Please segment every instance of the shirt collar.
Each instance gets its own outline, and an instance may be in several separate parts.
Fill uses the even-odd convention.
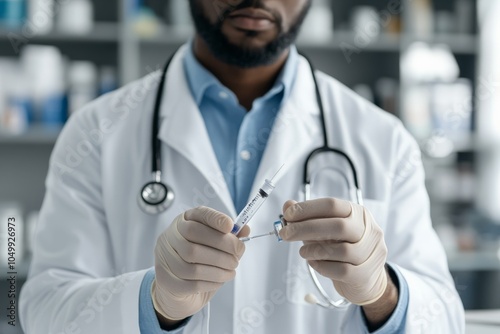
[[[215,86],[219,88],[223,88],[227,89],[218,79],[199,62],[196,58],[193,51],[192,42],[190,42],[184,57],[184,68],[189,86],[197,105],[200,106],[207,91],[211,86]],[[298,52],[295,46],[292,45],[286,62],[275,82],[273,86],[262,98],[263,99],[269,98],[283,91],[283,100],[285,100],[289,95],[294,83],[297,71],[299,61]]]

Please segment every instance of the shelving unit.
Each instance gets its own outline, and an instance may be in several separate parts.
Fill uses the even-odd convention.
[[[69,33],[55,29],[54,31],[46,35],[35,35],[32,37],[25,37],[22,31],[16,30],[11,31],[4,28],[0,29],[0,40],[9,40],[19,38],[20,41],[26,39],[29,44],[50,44],[59,42],[80,43],[119,43],[119,35],[120,25],[114,22],[96,22],[92,31],[86,34],[75,34]]]
[[[490,251],[458,252],[448,252],[448,263],[451,271],[500,271],[500,251],[495,252],[494,250]]]
[[[476,65],[478,38],[475,33],[467,34],[437,34],[431,37],[417,38],[406,30],[405,23],[411,14],[403,10],[401,17],[402,30],[399,34],[387,33],[382,30],[379,36],[366,45],[356,46],[356,33],[344,24],[349,21],[352,10],[355,6],[370,5],[381,11],[386,10],[387,4],[381,3],[373,3],[367,0],[354,0],[349,2],[331,1],[334,18],[333,37],[321,42],[307,38],[299,38],[297,45],[299,49],[308,54],[318,69],[332,75],[350,87],[360,84],[366,84],[373,88],[379,78],[389,78],[400,82],[404,86],[401,79],[400,66],[401,56],[410,45],[417,41],[433,44],[446,44],[456,56],[463,75],[474,81],[476,76]],[[129,15],[130,5],[127,0],[114,0],[103,2],[95,0],[94,4],[97,21],[93,30],[89,34],[77,36],[57,31],[44,36],[34,36],[28,43],[57,45],[69,59],[85,59],[93,61],[100,65],[114,65],[118,67],[118,74],[121,84],[130,82],[146,74],[153,69],[162,67],[166,58],[192,36],[192,29],[179,29],[160,22],[156,34],[149,36],[141,36],[137,34]],[[15,145],[42,144],[50,147],[54,142],[58,132],[46,132],[38,128],[19,136],[0,135],[0,148]],[[0,56],[17,56],[9,45],[9,31],[0,29]],[[474,150],[473,140],[463,140],[455,144],[454,152],[466,150]],[[347,62],[344,54],[346,46],[358,47],[359,51],[351,55],[351,62]],[[445,0],[434,0],[437,9],[453,7]],[[40,207],[41,197],[36,202],[26,203],[28,208]],[[0,190],[0,201],[10,197],[8,192]],[[0,172],[9,174],[13,171],[5,171],[0,166]],[[394,112],[400,115],[400,105]],[[13,199],[23,201],[22,197]]]
[[[477,54],[478,46],[478,39],[476,35],[466,34],[438,34],[432,37],[420,38],[417,39],[408,37],[404,38],[403,44],[408,45],[416,41],[423,42],[433,45],[434,44],[444,44],[448,46],[454,54],[475,55]]]
[[[378,37],[352,55],[352,61],[347,63],[344,53],[344,45],[355,45],[356,34],[345,25],[354,6],[373,6],[382,11],[388,4],[369,0],[335,1],[331,3],[335,19],[333,36],[326,41],[320,42],[305,38],[299,38],[297,45],[303,51],[307,53],[317,68],[333,76],[350,87],[360,84],[366,84],[373,88],[379,78],[391,78],[403,85],[400,64],[402,55],[412,43],[445,44],[451,49],[457,59],[462,75],[475,82],[476,78],[476,67],[479,39],[475,32],[468,34],[437,34],[431,37],[417,38],[406,30],[405,21],[410,13],[403,11],[401,18],[403,27],[401,33],[393,34],[382,31]],[[129,0],[115,0],[103,1],[93,0],[97,23],[91,33],[83,35],[73,35],[58,31],[29,39],[29,44],[43,44],[56,45],[70,60],[90,60],[99,65],[112,65],[117,67],[120,83],[125,84],[139,78],[155,68],[161,67],[169,55],[192,37],[192,30],[172,28],[164,22],[159,25],[157,34],[149,36],[138,36],[129,17]],[[47,170],[49,156],[60,129],[50,130],[37,127],[21,135],[8,135],[0,132],[0,156],[9,157],[9,161],[0,163],[0,175],[2,187],[0,187],[0,201],[20,201],[27,212],[41,207],[44,190],[44,181]],[[500,270],[496,254],[489,252],[479,252],[450,254],[449,263],[453,271]],[[8,29],[0,29],[0,57],[17,57],[18,55],[10,45]],[[472,132],[470,138],[456,143],[453,153],[476,150],[476,141]],[[432,203],[437,206],[439,214],[447,212],[449,203],[437,201]],[[444,0],[434,0],[440,10],[451,4]],[[444,168],[456,168],[456,161],[448,158]],[[444,163],[438,159],[428,159],[434,164]],[[398,104],[395,114],[400,116],[401,108]],[[434,181],[428,173],[429,182]],[[25,189],[30,189],[28,195]]]
[[[47,128],[40,126],[32,126],[28,131],[21,134],[12,134],[4,133],[0,132],[0,144],[7,145],[21,144],[36,145],[54,145],[60,133],[61,129],[57,127],[53,128]]]
[[[464,75],[471,80],[475,80],[476,74],[475,68],[478,39],[475,34],[438,34],[432,37],[417,38],[405,30],[405,21],[410,14],[403,10],[401,17],[403,29],[400,34],[390,34],[382,31],[380,35],[368,44],[359,48],[361,52],[352,54],[350,64],[346,61],[344,53],[346,44],[355,46],[356,33],[348,28],[345,23],[349,20],[353,6],[370,5],[381,11],[386,9],[387,4],[381,3],[374,4],[367,0],[354,0],[349,2],[333,1],[331,3],[335,18],[333,37],[326,41],[320,42],[305,38],[299,38],[298,45],[301,50],[308,54],[318,68],[335,77],[350,87],[360,84],[367,84],[373,88],[378,79],[385,77],[401,82],[400,64],[401,56],[408,46],[417,41],[433,44],[446,44],[454,52]],[[127,0],[114,0],[103,2],[95,0],[94,4],[97,22],[92,32],[85,35],[73,35],[58,31],[42,36],[35,36],[27,42],[34,44],[44,44],[57,45],[70,60],[88,59],[100,65],[114,65],[118,67],[118,75],[122,84],[132,81],[146,74],[152,69],[161,67],[167,57],[192,36],[192,29],[175,29],[161,22],[157,34],[146,37],[137,35],[129,18],[130,5]],[[21,136],[12,136],[0,134],[0,149],[13,145],[28,144],[51,146],[58,133],[46,132],[40,129],[34,129]],[[0,28],[0,56],[16,57],[17,55],[9,44],[9,31]],[[471,140],[455,144],[455,151],[475,150]],[[452,6],[443,0],[434,0],[439,10]],[[27,208],[37,208],[41,203],[41,198],[35,202],[26,204]],[[5,200],[11,194],[4,190],[0,190],[0,200]],[[5,171],[0,166],[0,172],[9,174],[14,171]],[[396,108],[395,114],[400,114],[400,108]],[[23,201],[22,197],[13,199]]]

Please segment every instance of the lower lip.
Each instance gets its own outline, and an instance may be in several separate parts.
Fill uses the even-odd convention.
[[[228,21],[236,28],[244,30],[259,31],[263,31],[268,30],[274,27],[274,22],[267,19],[258,18],[254,18],[242,16],[235,16],[230,18],[229,16]]]

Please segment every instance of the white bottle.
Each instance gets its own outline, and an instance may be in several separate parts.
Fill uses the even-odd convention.
[[[192,27],[191,22],[191,16],[190,12],[189,1],[185,0],[170,0],[168,8],[168,15],[169,21],[173,27],[178,28],[184,29],[188,29]]]
[[[58,15],[57,26],[60,31],[75,34],[87,34],[93,29],[94,19],[94,12],[93,3],[88,0],[72,0],[68,1],[64,1],[60,6],[60,10]]]
[[[412,33],[415,37],[424,38],[432,37],[434,33],[434,15],[431,0],[415,0],[410,2],[409,13],[408,17],[409,21],[409,32]]]
[[[16,69],[9,81],[8,94],[9,100],[7,104],[7,111],[9,114],[9,120],[8,129],[10,133],[20,134],[28,130],[29,124],[29,106],[28,81],[21,69],[20,66],[15,66]]]
[[[381,30],[381,26],[380,17],[376,8],[369,6],[358,6],[353,9],[351,16],[351,27],[354,32],[357,36],[359,40],[365,40],[368,42],[372,42],[377,39],[380,34]]]
[[[68,91],[69,113],[71,114],[80,109],[88,103],[95,99],[97,90],[98,72],[95,64],[88,61],[75,61],[70,64],[68,76],[69,92]]]
[[[42,122],[46,125],[62,125],[65,119],[62,103],[64,96],[65,89],[64,74],[64,64],[62,55],[59,49],[53,46],[33,45],[28,45],[23,48],[21,55],[21,62],[24,72],[30,79],[30,93],[33,101],[35,120]]]
[[[102,66],[100,69],[99,78],[99,82],[98,95],[102,95],[110,92],[114,90],[118,87],[118,83],[116,71],[115,67],[109,66]]]
[[[28,80],[17,60],[0,60],[0,72],[2,75],[0,82],[0,130],[15,134],[20,134],[27,130],[30,118],[29,109],[30,102]]]
[[[29,25],[31,31],[36,35],[41,35],[50,33],[53,29],[55,12],[54,11],[54,0],[29,0],[28,7],[28,16],[27,25]]]
[[[304,41],[323,42],[330,40],[333,35],[333,13],[328,1],[324,0],[313,0],[311,7],[301,29],[300,40]]]

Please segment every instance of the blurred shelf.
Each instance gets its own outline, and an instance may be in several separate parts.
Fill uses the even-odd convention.
[[[420,147],[423,153],[423,156],[425,163],[437,166],[456,166],[456,156],[460,153],[470,153],[480,151],[483,146],[473,132],[466,135],[454,136],[446,135],[448,136],[442,136],[430,137],[426,139],[417,139],[420,143]]]
[[[477,138],[474,134],[470,134],[469,136],[460,138],[456,138],[452,139],[452,140],[454,147],[454,151],[457,152],[471,152],[476,150],[479,148],[479,144]]]
[[[92,31],[86,34],[74,34],[57,30],[57,29],[45,35],[37,35],[30,37],[24,37],[22,30],[10,30],[4,27],[0,27],[0,41],[9,42],[10,44],[11,39],[18,39],[20,44],[43,43],[73,42],[106,43],[117,43],[119,39],[119,35],[120,25],[112,22],[95,22]]]
[[[60,127],[49,128],[41,126],[33,126],[23,133],[19,134],[11,134],[4,132],[0,132],[0,144],[40,144],[51,145],[55,143],[60,132],[62,128]]]
[[[430,44],[444,44],[448,46],[453,53],[460,54],[466,54],[473,55],[477,54],[478,47],[479,43],[478,36],[471,34],[437,34],[431,37],[423,38],[419,38],[410,36],[406,36],[403,38],[404,42],[404,45],[409,45],[415,42],[422,42]]]
[[[157,32],[154,34],[149,36],[145,36],[137,35],[137,37],[141,43],[155,45],[175,46],[179,46],[189,40],[193,35],[195,31],[191,28],[178,28],[165,25],[160,25]]]
[[[489,309],[485,310],[469,310],[465,312],[466,323],[470,324],[495,325],[500,329],[500,309]]]
[[[449,267],[451,271],[495,271],[500,270],[500,251],[473,251],[469,252],[450,252],[447,254]]]
[[[298,48],[309,48],[329,50],[337,50],[356,53],[362,53],[363,51],[380,52],[400,52],[400,35],[383,33],[369,41],[366,41],[362,38],[352,31],[341,30],[333,31],[333,35],[331,38],[324,40],[317,40],[309,38],[306,36],[299,36],[297,42]]]
[[[333,32],[333,36],[325,39],[316,39],[306,35],[299,35],[297,42],[298,48],[310,48],[326,50],[334,50],[339,51],[350,50],[356,53],[365,51],[376,52],[401,52],[402,48],[401,45],[402,38],[406,45],[419,41],[434,44],[447,44],[454,53],[465,54],[476,54],[478,42],[476,35],[450,34],[441,34],[428,38],[414,38],[410,36],[401,36],[396,34],[382,33],[377,37],[366,41],[363,36],[358,36],[355,32],[347,30],[338,30]],[[190,39],[193,35],[193,29],[189,28],[177,28],[165,25],[160,25],[156,33],[149,36],[136,36],[142,43],[151,44],[170,45],[175,46],[183,43]]]
[[[500,330],[500,325],[490,325],[480,324],[470,323],[466,323],[466,325],[465,334],[498,334]]]
[[[474,206],[474,199],[467,199],[449,198],[445,198],[439,197],[435,195],[430,191],[432,190],[428,190],[429,195],[430,197],[431,205],[436,206],[457,207],[465,209],[469,209]],[[431,178],[427,179],[426,179],[428,187],[435,180]]]
[[[400,52],[400,39],[398,35],[383,34],[366,44],[357,40],[356,34],[351,31],[335,31],[332,37],[325,40],[312,39],[306,36],[299,36],[297,43],[298,48],[311,48],[329,50],[352,50],[356,49],[360,52],[367,51],[390,52]],[[177,28],[164,25],[160,25],[157,32],[153,35],[149,36],[137,36],[142,43],[151,44],[170,45],[175,46],[187,42],[193,35],[193,29],[187,28]]]

